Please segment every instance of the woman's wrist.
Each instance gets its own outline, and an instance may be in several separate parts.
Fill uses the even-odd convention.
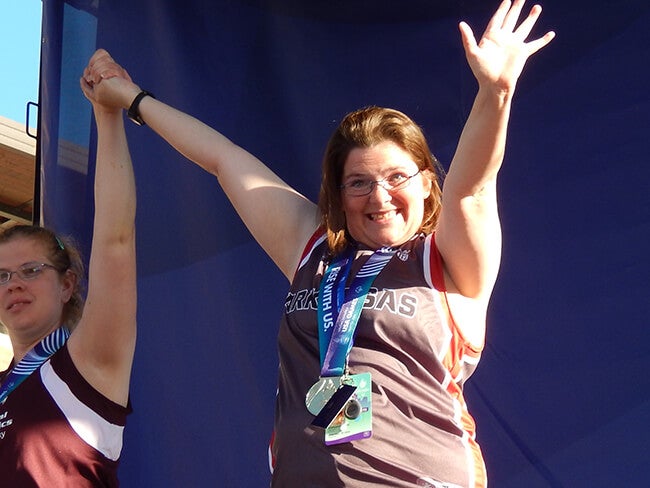
[[[140,113],[140,104],[143,99],[147,97],[156,98],[153,94],[145,90],[141,90],[134,98],[128,108],[127,113],[128,118],[138,125],[145,125],[145,122],[142,117]]]

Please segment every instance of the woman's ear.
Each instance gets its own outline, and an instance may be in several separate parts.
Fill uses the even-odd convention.
[[[68,269],[65,272],[62,278],[63,289],[62,292],[63,303],[67,303],[71,298],[76,288],[77,282],[77,277],[75,273]]]
[[[435,178],[434,174],[429,169],[421,170],[422,177],[423,191],[423,198],[426,199],[430,196],[432,188],[433,183],[433,179]]]

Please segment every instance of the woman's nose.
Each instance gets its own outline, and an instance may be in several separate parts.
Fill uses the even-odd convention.
[[[378,181],[373,183],[374,184],[369,194],[369,198],[373,199],[377,199],[381,201],[386,201],[391,199],[391,194],[389,190],[384,186],[384,181]]]

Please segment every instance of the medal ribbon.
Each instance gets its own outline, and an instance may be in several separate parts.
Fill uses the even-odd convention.
[[[65,327],[60,327],[44,338],[29,351],[22,359],[19,363],[15,365],[7,375],[0,389],[0,403],[2,403],[13,390],[17,387],[33,372],[59,349],[64,345],[70,334],[69,330]]]
[[[390,248],[381,248],[375,251],[355,276],[349,290],[345,290],[346,279],[349,274],[356,250],[351,247],[347,252],[338,257],[327,267],[320,286],[318,306],[319,341],[321,364],[321,377],[342,376],[345,372],[348,356],[353,344],[353,338],[366,296],[376,277],[390,260],[397,250]]]

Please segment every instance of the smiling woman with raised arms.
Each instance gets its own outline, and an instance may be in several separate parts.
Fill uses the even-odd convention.
[[[374,487],[378,486],[485,487],[487,478],[481,451],[476,442],[474,424],[463,399],[463,385],[476,366],[484,343],[486,311],[500,263],[501,243],[495,184],[503,158],[511,103],[517,80],[528,57],[552,41],[553,33],[525,42],[542,10],[537,4],[520,23],[523,0],[502,1],[478,43],[467,23],[459,26],[467,60],[478,82],[478,92],[442,190],[441,175],[420,128],[402,112],[373,106],[348,114],[332,136],[325,151],[320,197],[318,206],[287,185],[263,163],[210,127],[154,98],[120,73],[119,64],[101,73],[90,71],[89,81],[108,85],[111,103],[128,110],[135,121],[145,123],[189,159],[215,175],[251,233],[291,283],[279,332],[279,380],[273,440],[270,449],[274,487]],[[94,58],[113,61],[102,49]]]

